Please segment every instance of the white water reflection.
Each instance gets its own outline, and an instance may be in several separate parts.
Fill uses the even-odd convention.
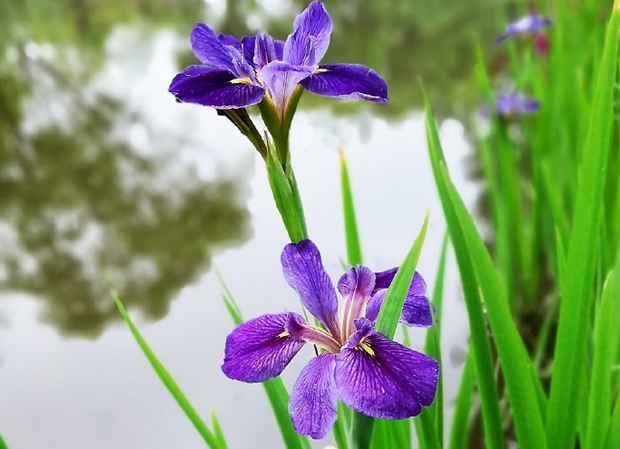
[[[119,323],[96,341],[59,338],[55,330],[38,322],[39,304],[24,295],[12,294],[2,297],[2,312],[7,321],[0,328],[0,430],[12,448],[164,449],[205,447],[202,441],[152,371],[125,327]],[[335,281],[341,273],[341,261],[345,255],[339,187],[338,147],[343,147],[347,153],[366,265],[379,271],[399,264],[417,234],[427,209],[430,213],[430,228],[418,268],[432,287],[445,227],[427,155],[422,115],[414,113],[394,124],[368,115],[340,118],[326,111],[300,112],[294,122],[291,137],[292,157],[307,216],[310,235],[320,247],[327,270]],[[288,239],[276,211],[259,158],[231,124],[207,108],[176,104],[165,88],[176,71],[172,58],[177,39],[166,34],[157,35],[152,47],[121,30],[107,46],[117,62],[106,67],[90,88],[110,91],[125,101],[129,111],[135,110],[160,141],[172,133],[184,137],[184,143],[168,158],[169,174],[189,163],[203,180],[226,173],[237,175],[247,191],[254,237],[239,248],[223,250],[213,260],[248,318],[265,313],[299,309],[298,300],[281,275],[278,255]],[[147,339],[204,418],[215,409],[232,448],[274,448],[283,446],[261,386],[229,381],[220,371],[225,337],[233,328],[220,299],[221,289],[213,272],[208,272],[179,292],[166,318],[154,324],[137,320]],[[458,369],[449,362],[452,349],[464,347],[468,333],[457,276],[451,262],[445,292],[443,349],[445,353],[446,399],[454,398]],[[456,184],[470,206],[478,189],[465,178],[462,161],[468,150],[460,124],[447,120],[441,130],[445,152]],[[138,128],[117,128],[117,135],[127,135],[145,155],[151,151],[138,124]],[[306,347],[286,371],[284,381],[290,386],[313,351]],[[425,332],[417,328],[411,333],[416,347],[420,348]],[[152,55],[146,67],[139,59],[143,54]],[[119,126],[128,121],[122,117]]]

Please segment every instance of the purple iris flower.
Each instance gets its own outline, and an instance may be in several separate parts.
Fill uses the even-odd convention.
[[[284,275],[289,285],[300,295],[303,304],[320,325],[309,323],[301,316],[292,312],[259,316],[238,326],[227,338],[222,370],[229,378],[246,382],[262,382],[278,376],[306,343],[312,343],[325,350],[303,368],[291,392],[289,410],[295,430],[299,433],[316,439],[324,437],[336,420],[338,398],[353,409],[373,418],[402,419],[417,415],[434,401],[440,367],[436,360],[397,343],[374,330],[374,324],[387,291],[396,273],[397,268],[377,273],[361,265],[349,268],[338,282],[338,289],[344,300],[339,318],[336,292],[322,264],[319,251],[311,240],[286,245],[281,256]],[[431,306],[427,297],[425,281],[415,272],[399,321],[407,325],[429,327],[433,322]]]
[[[316,1],[295,18],[293,31],[284,42],[274,39],[267,34],[260,34],[239,40],[229,35],[218,35],[205,24],[198,24],[190,34],[190,43],[196,56],[204,65],[192,65],[174,78],[168,90],[180,101],[199,104],[220,109],[238,109],[259,103],[266,95],[272,100],[281,118],[284,116],[291,95],[298,85],[314,93],[330,97],[360,99],[383,103],[387,101],[387,84],[375,71],[364,66],[355,64],[334,64],[318,65],[329,45],[333,22],[321,2]]]
[[[536,13],[531,13],[531,14],[507,25],[504,35],[498,37],[495,41],[498,43],[514,36],[525,35],[533,35],[537,34],[552,24],[552,20],[543,17]]]
[[[495,107],[497,113],[502,116],[509,116],[521,114],[530,114],[538,111],[540,107],[540,102],[534,99],[528,98],[518,94],[513,94],[511,95],[501,95],[497,97]]]

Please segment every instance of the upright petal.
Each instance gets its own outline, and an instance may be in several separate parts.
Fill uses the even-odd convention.
[[[216,68],[224,68],[234,72],[235,69],[231,57],[218,36],[210,27],[202,23],[198,23],[190,34],[190,44],[195,55],[201,62]],[[222,40],[226,40],[225,36]]]
[[[303,304],[332,334],[335,338],[339,340],[339,331],[337,321],[337,297],[332,283],[322,264],[320,253],[315,244],[310,240],[303,240],[296,244],[292,243],[285,246],[281,256],[284,276],[288,284],[297,291]]]
[[[248,321],[235,328],[227,338],[225,348],[225,356],[222,370],[229,378],[246,382],[262,382],[278,376],[284,369],[305,343],[303,340],[288,335],[285,329],[289,316],[288,312],[261,316]]]
[[[235,37],[231,35],[223,34],[218,34],[218,39],[222,45],[227,46],[231,46],[240,51],[242,50],[242,45],[240,40]]]
[[[336,355],[326,352],[312,359],[301,372],[293,388],[289,402],[289,411],[295,431],[302,435],[307,435],[315,439],[322,439],[329,431],[337,418],[337,398],[334,375],[336,364]]]
[[[344,334],[345,339],[355,331],[354,320],[364,316],[367,304],[375,285],[375,273],[366,267],[362,266],[350,267],[340,279],[338,283],[338,289],[345,301],[345,304],[342,313],[341,329]]]
[[[256,36],[247,36],[242,38],[241,42],[242,48],[242,53],[246,62],[252,65],[255,63],[253,62],[254,56]]]
[[[174,78],[168,90],[180,101],[204,105],[222,109],[234,109],[246,107],[260,102],[264,95],[264,88],[243,82],[236,82],[236,77],[230,71],[211,68],[204,66],[190,66]]]
[[[421,353],[417,352],[387,338],[374,330],[370,330],[364,325],[359,331],[362,335],[353,334],[348,343],[337,356],[336,377],[337,391],[343,402],[353,409],[371,417],[389,419],[402,419],[417,415],[422,411],[422,407],[431,405],[434,399],[439,375],[439,365],[437,361]]]
[[[328,65],[322,65],[310,76],[305,79],[301,82],[302,86],[309,91],[319,95],[338,98],[365,100],[381,103],[387,102],[388,98],[388,91],[386,82],[376,72],[369,68],[358,64],[332,64]]]
[[[313,72],[310,68],[302,66],[293,66],[287,63],[280,61],[273,61],[261,69],[259,76],[274,102],[280,114],[280,118],[284,116],[291,95],[301,80],[309,76]]]
[[[255,40],[255,48],[253,58],[253,63],[257,70],[259,70],[266,65],[272,61],[277,60],[275,45],[274,39],[267,34],[263,33],[258,35]]]
[[[331,19],[324,7],[323,3],[319,1],[315,1],[308,6],[308,8],[298,15],[294,22],[294,30],[292,34],[288,36],[284,46],[284,61],[294,65],[303,65],[314,66],[322,59],[328,48],[333,27]]]
[[[415,272],[412,282],[409,288],[401,314],[400,322],[409,326],[428,327],[433,326],[433,309],[427,296],[427,290],[425,281],[419,273]],[[377,319],[381,307],[386,295],[387,291],[398,269],[396,268],[378,273],[376,273],[376,280],[375,289],[366,309],[366,318],[373,321]]]

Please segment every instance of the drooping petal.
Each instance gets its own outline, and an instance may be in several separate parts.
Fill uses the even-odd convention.
[[[433,325],[433,308],[429,301],[427,294],[427,290],[425,281],[419,273],[415,272],[412,282],[409,288],[401,314],[400,322],[409,326],[428,327]],[[398,268],[396,268],[378,273],[376,273],[376,280],[375,289],[366,309],[366,318],[373,321],[377,319],[381,307],[386,295],[388,286],[390,286]]]
[[[216,69],[204,66],[190,66],[172,80],[169,90],[179,101],[204,105],[224,109],[233,109],[246,107],[260,102],[264,95],[264,88],[242,82],[233,82],[236,78],[234,74],[229,71]]]
[[[338,289],[345,301],[344,309],[342,313],[341,328],[345,334],[343,338],[346,338],[355,331],[354,320],[363,316],[375,284],[375,273],[366,267],[362,266],[350,267],[340,279],[338,283]]]
[[[343,402],[353,409],[371,417],[389,419],[402,419],[417,415],[422,411],[422,407],[431,405],[434,399],[439,375],[439,365],[437,361],[421,353],[417,352],[389,339],[365,325],[350,338],[348,343],[337,356],[336,377],[337,391]]]
[[[251,383],[266,381],[279,375],[306,342],[302,340],[288,335],[285,329],[289,316],[288,312],[261,316],[248,321],[235,328],[227,338],[225,348],[225,356],[222,370],[229,378]]]
[[[300,65],[315,66],[324,56],[328,48],[333,27],[331,19],[324,7],[323,3],[319,1],[315,1],[308,6],[309,7],[297,16],[294,22],[294,30],[292,34],[288,36],[284,46],[284,60],[292,65]]]
[[[319,95],[338,98],[365,100],[381,103],[387,102],[388,98],[388,91],[386,82],[376,72],[369,68],[358,64],[331,64],[329,65],[321,65],[318,70],[301,82],[302,86],[309,91]]]
[[[274,102],[279,112],[281,117],[283,117],[287,107],[291,95],[299,82],[310,75],[312,71],[310,68],[302,66],[293,66],[287,63],[280,61],[272,61],[261,69],[259,76]]]
[[[309,436],[315,439],[322,439],[329,431],[337,418],[337,398],[334,375],[336,364],[336,355],[326,352],[312,359],[301,372],[293,388],[289,402],[289,411],[295,431],[300,434]]]
[[[288,284],[297,291],[303,304],[308,310],[313,315],[329,330],[334,338],[339,340],[339,331],[337,321],[337,297],[332,283],[322,264],[320,252],[314,243],[310,240],[303,240],[297,244],[293,243],[286,245],[281,256],[284,276]]]
[[[190,34],[190,44],[195,55],[201,62],[216,68],[227,69],[234,73],[235,69],[230,55],[220,40],[217,34],[209,27],[202,23],[198,23]]]

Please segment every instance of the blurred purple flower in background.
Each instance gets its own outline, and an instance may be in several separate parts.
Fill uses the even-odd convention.
[[[195,55],[204,65],[191,65],[174,78],[168,90],[180,101],[199,104],[220,109],[232,109],[243,108],[261,102],[266,95],[270,98],[282,119],[292,93],[298,85],[316,94],[331,97],[368,100],[382,103],[387,101],[388,95],[386,82],[374,71],[364,66],[355,64],[318,64],[327,51],[332,30],[332,21],[321,2],[316,1],[295,18],[293,31],[285,42],[274,39],[266,33],[239,39],[226,35],[218,35],[205,24],[198,24],[190,34],[190,43]]]
[[[294,312],[263,315],[238,326],[227,338],[222,370],[229,378],[246,382],[264,382],[279,375],[307,341],[325,350],[306,365],[299,376],[290,395],[289,408],[294,428],[298,433],[316,438],[323,438],[331,428],[337,417],[337,399],[341,400],[349,407],[368,416],[387,419],[402,419],[417,415],[434,401],[440,367],[436,360],[397,343],[374,330],[374,324],[387,291],[398,269],[375,273],[363,266],[351,267],[338,281],[338,290],[345,301],[339,319],[336,292],[322,264],[319,251],[312,241],[304,240],[296,244],[289,244],[284,248],[281,258],[285,277],[289,285],[298,292],[305,307],[321,325],[316,327]],[[432,309],[427,297],[425,281],[415,272],[402,312],[400,321],[406,325],[427,327],[433,324]]]
[[[551,20],[543,17],[536,13],[531,13],[531,14],[507,25],[504,34],[495,39],[496,43],[499,43],[511,37],[518,36],[523,36],[536,35],[552,24]]]
[[[498,114],[505,117],[522,114],[529,114],[537,112],[540,107],[540,102],[537,100],[525,97],[519,94],[513,94],[509,95],[501,95],[496,98],[495,109]]]

